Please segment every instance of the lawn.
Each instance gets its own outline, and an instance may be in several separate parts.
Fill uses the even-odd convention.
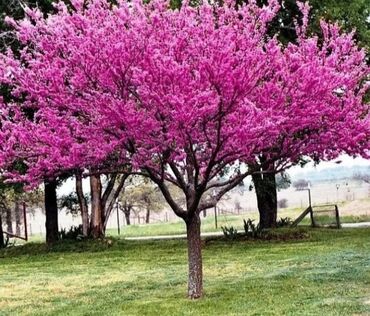
[[[112,245],[105,241],[95,242],[60,243],[50,250],[40,243],[30,243],[0,252],[0,315],[320,315],[370,315],[370,229],[345,229],[341,230],[317,229],[307,231],[308,239],[284,242],[248,241],[227,242],[223,240],[214,240],[204,243],[205,297],[198,301],[186,300],[186,282],[187,264],[186,245],[184,240],[139,242],[114,239]]]
[[[182,234],[186,234],[186,227],[183,220],[179,219],[179,221],[167,223],[159,223],[125,226],[121,227],[120,233],[122,237],[147,236],[163,235]],[[202,224],[201,228],[202,232],[210,232],[221,231],[221,226],[234,227],[241,233],[243,230],[243,219],[247,219],[249,218],[253,219],[257,225],[258,221],[258,213],[254,212],[254,213],[238,215],[218,215],[218,229],[215,228],[215,221],[213,215],[202,218]],[[346,215],[340,217],[341,222],[345,223],[370,222],[370,215]],[[287,217],[294,219],[298,217],[303,210],[298,209],[291,209],[279,213],[279,218],[283,218]],[[117,236],[117,229],[108,229],[107,234],[111,236]],[[308,215],[300,224],[307,226],[311,223]],[[335,220],[335,218],[330,218],[331,222]],[[35,240],[39,242],[40,238]]]

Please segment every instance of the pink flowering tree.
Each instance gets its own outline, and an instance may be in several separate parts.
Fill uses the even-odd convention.
[[[361,78],[369,80],[369,71],[364,61],[364,51],[359,51],[353,39],[354,33],[340,35],[340,30],[337,25],[330,25],[321,21],[322,37],[322,45],[320,37],[307,37],[307,25],[309,18],[309,5],[297,2],[303,15],[302,25],[296,25],[296,29],[298,45],[288,45],[279,59],[278,64],[273,65],[271,75],[273,79],[265,82],[269,87],[270,95],[266,98],[255,101],[270,108],[273,101],[275,105],[275,110],[286,116],[282,123],[280,133],[273,145],[267,148],[257,156],[255,164],[250,165],[260,213],[260,228],[270,228],[276,226],[277,208],[275,174],[284,164],[286,169],[293,164],[305,163],[310,159],[317,163],[322,160],[334,159],[340,152],[352,156],[362,155],[368,157],[369,139],[369,122],[366,118],[369,106],[362,99],[368,86],[368,82],[360,86]],[[290,107],[284,110],[285,102],[289,102]],[[265,160],[273,155],[277,158]],[[304,99],[309,95],[309,100]],[[295,113],[292,118],[290,113]],[[285,73],[290,76],[281,75]],[[362,115],[364,119],[359,120]]]
[[[84,226],[88,226],[86,206],[81,188],[81,172],[89,171],[91,183],[92,201],[91,232],[94,237],[101,237],[104,233],[106,218],[113,205],[114,197],[109,201],[108,197],[118,195],[112,192],[116,183],[119,192],[126,177],[110,176],[106,189],[102,190],[100,176],[113,161],[117,172],[124,172],[126,163],[124,152],[117,146],[118,142],[106,133],[102,135],[101,130],[109,131],[109,121],[105,121],[96,107],[99,102],[102,109],[108,101],[108,90],[113,88],[110,99],[116,98],[113,94],[117,92],[114,79],[109,81],[112,75],[108,66],[112,62],[112,47],[106,47],[106,41],[120,41],[122,50],[126,50],[123,39],[119,40],[120,30],[123,26],[123,21],[117,20],[121,25],[111,25],[115,15],[106,7],[92,5],[86,14],[78,13],[71,15],[64,3],[56,4],[59,14],[44,19],[40,11],[26,9],[27,18],[21,21],[7,20],[10,25],[14,26],[16,36],[22,47],[18,53],[10,50],[0,58],[0,68],[1,84],[11,89],[13,97],[4,99],[1,106],[2,128],[0,135],[1,145],[0,161],[6,169],[4,175],[14,181],[20,181],[34,186],[44,181],[47,187],[52,183],[55,191],[55,178],[66,173],[76,175],[76,185],[83,211]],[[118,69],[123,61],[127,63],[132,62],[123,54],[115,67]],[[19,161],[25,162],[26,170],[18,170]],[[86,41],[86,33],[91,40]],[[134,44],[134,38],[129,43]]]
[[[31,181],[72,168],[94,172],[116,172],[128,161],[134,172],[151,178],[158,186],[172,210],[185,222],[187,231],[189,272],[188,291],[189,298],[200,298],[203,293],[203,281],[199,213],[209,208],[251,173],[270,172],[245,168],[262,155],[266,165],[274,165],[274,171],[286,169],[304,156],[320,159],[332,159],[342,153],[369,155],[369,125],[368,106],[362,101],[367,88],[366,77],[369,73],[364,52],[357,48],[351,35],[342,34],[337,26],[322,24],[324,40],[306,35],[307,7],[302,7],[304,18],[301,26],[297,26],[298,41],[285,47],[266,35],[267,26],[279,9],[278,1],[272,1],[261,9],[253,1],[236,9],[233,2],[222,6],[203,4],[195,8],[184,2],[180,10],[169,10],[168,3],[156,0],[148,4],[119,1],[115,7],[104,0],[84,1],[74,0],[74,11],[59,3],[57,13],[45,18],[36,11],[28,11],[28,18],[21,22],[10,21],[24,47],[19,57],[9,52],[0,57],[0,81],[10,86],[18,102],[2,102],[2,166],[8,166],[20,155],[29,167],[21,179]],[[169,183],[183,192],[184,202],[178,202],[169,189]],[[24,113],[25,108],[35,109],[36,115],[30,120]],[[8,176],[19,179],[19,174],[8,172]]]

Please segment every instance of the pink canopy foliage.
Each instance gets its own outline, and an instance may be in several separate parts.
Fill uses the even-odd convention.
[[[296,163],[300,157],[305,156],[318,160],[332,159],[343,153],[368,157],[370,132],[369,107],[363,100],[368,87],[369,68],[366,64],[364,51],[357,47],[352,34],[342,34],[338,26],[322,22],[322,38],[307,35],[308,6],[302,4],[303,23],[297,23],[297,42],[284,46],[275,38],[267,37],[267,26],[279,9],[278,1],[271,0],[268,5],[261,8],[253,1],[236,9],[234,3],[229,2],[222,6],[204,3],[194,8],[184,2],[180,10],[169,10],[167,2],[155,0],[148,4],[120,1],[118,5],[112,5],[103,0],[93,0],[84,6],[82,1],[75,0],[73,11],[60,2],[56,5],[58,12],[45,18],[36,10],[30,10],[24,21],[10,21],[23,48],[20,54],[6,53],[0,55],[0,82],[11,87],[14,99],[1,102],[2,123],[0,135],[1,147],[0,161],[5,169],[15,159],[24,159],[29,167],[27,173],[21,177],[12,171],[8,176],[36,183],[46,176],[58,175],[61,171],[78,169],[115,170],[122,164],[131,163],[135,169],[145,172],[166,192],[164,181],[170,181],[190,196],[189,190],[200,193],[188,206],[197,207],[204,192],[214,187],[220,188],[219,197],[234,186],[249,173],[239,165],[254,161],[261,153],[280,170]],[[35,113],[32,119],[25,115],[25,108],[33,109]],[[168,200],[179,214],[180,209]]]

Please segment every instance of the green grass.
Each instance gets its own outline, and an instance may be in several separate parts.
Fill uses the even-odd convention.
[[[166,223],[157,223],[137,225],[121,226],[120,237],[135,237],[148,236],[163,235],[186,234],[186,228],[183,220],[179,219],[178,221]],[[251,214],[233,215],[218,215],[218,229],[215,228],[214,216],[212,215],[202,219],[202,232],[210,232],[221,231],[221,226],[234,227],[240,232],[244,231],[243,224],[243,219],[249,218],[254,219],[256,224],[258,223],[258,213],[249,213]],[[340,216],[341,223],[370,222],[370,215],[359,215],[353,216]],[[287,209],[289,210],[279,212],[279,218],[284,217],[289,217],[294,220],[300,214],[301,210],[299,209]],[[30,242],[42,242],[46,239],[44,235],[37,234],[30,237]],[[117,229],[107,229],[107,236],[118,237]],[[308,215],[301,223],[304,226],[310,225],[310,220]],[[23,241],[17,240],[12,240],[19,244],[23,244]]]
[[[135,225],[125,226],[121,227],[121,236],[124,237],[149,236],[162,235],[185,234],[186,230],[185,223],[180,218],[177,222]],[[251,214],[233,215],[218,215],[218,229],[215,228],[215,221],[213,215],[202,219],[202,227],[201,225],[202,232],[210,232],[221,231],[220,226],[234,226],[239,232],[243,232],[243,219],[252,218],[257,225],[258,221],[258,213],[249,213]],[[344,216],[340,217],[341,223],[370,222],[370,215],[361,215],[357,216]],[[279,213],[279,218],[284,217],[289,217],[294,220],[303,211],[296,209],[291,209]],[[118,236],[117,229],[109,229],[106,235],[113,236]],[[310,220],[308,215],[301,223],[304,226],[310,225]],[[332,219],[328,219],[330,223],[336,219]]]
[[[340,230],[316,229],[308,231],[311,237],[305,240],[284,242],[248,241],[226,242],[220,239],[204,243],[204,267],[205,297],[197,301],[186,300],[186,289],[187,265],[186,244],[184,240],[137,242],[114,239],[111,246],[105,241],[94,242],[60,243],[50,250],[40,243],[30,243],[0,252],[0,315],[173,315],[370,315],[370,229],[346,229]]]

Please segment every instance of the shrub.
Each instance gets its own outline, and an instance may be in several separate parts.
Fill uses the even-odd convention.
[[[261,229],[259,224],[255,225],[254,222],[254,220],[248,219],[247,220],[243,220],[244,224],[244,226],[245,236],[249,238],[259,238],[263,234],[263,230]]]
[[[59,236],[60,240],[80,240],[84,239],[82,225],[78,225],[80,226],[71,226],[69,230],[63,229],[59,232]]]
[[[237,239],[238,238],[238,234],[237,229],[236,230],[233,226],[229,227],[225,226],[221,226],[221,228],[226,239],[233,240]]]
[[[275,226],[280,227],[286,227],[291,226],[291,225],[293,222],[291,218],[287,217],[283,218],[279,218],[281,219],[278,221],[277,220],[277,225]]]

